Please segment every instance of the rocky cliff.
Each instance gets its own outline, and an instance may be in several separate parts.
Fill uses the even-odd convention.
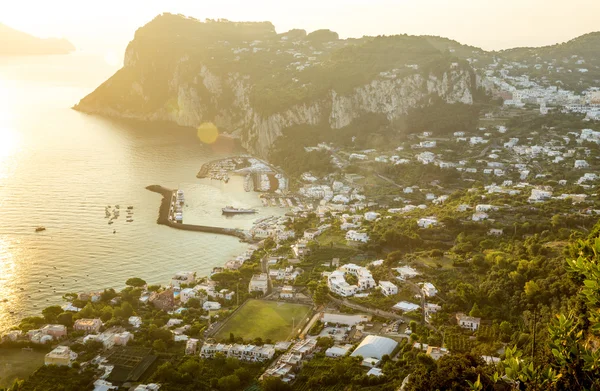
[[[252,24],[229,24],[228,28],[236,30],[237,34],[206,38],[206,23],[194,21],[205,30],[190,31],[188,40],[181,41],[181,31],[166,44],[164,35],[158,36],[146,26],[140,29],[126,51],[124,67],[75,107],[79,110],[90,113],[149,121],[169,121],[185,126],[197,127],[204,122],[214,122],[221,131],[237,136],[250,152],[266,157],[270,147],[286,128],[294,125],[327,123],[332,128],[344,127],[363,113],[380,113],[392,121],[404,116],[410,108],[426,103],[429,98],[440,97],[447,102],[471,104],[476,79],[468,66],[447,58],[421,41],[407,40],[403,37],[395,40],[379,41],[372,39],[356,42],[314,42],[299,37],[294,43],[275,33],[270,24],[262,24],[260,33],[253,25],[251,34],[260,34],[250,38],[238,32]],[[405,51],[390,59],[389,44]],[[197,36],[202,36],[202,48],[198,50]],[[372,65],[379,55],[381,64]],[[171,19],[179,26],[181,20]]]

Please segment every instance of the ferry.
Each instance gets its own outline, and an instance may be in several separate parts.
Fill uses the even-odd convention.
[[[250,209],[236,208],[232,206],[227,206],[224,208],[222,208],[222,213],[225,214],[251,214],[256,213],[258,212],[254,209]]]

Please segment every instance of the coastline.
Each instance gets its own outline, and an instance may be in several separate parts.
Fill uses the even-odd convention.
[[[159,185],[151,185],[146,187],[146,189],[155,193],[161,194],[163,196],[159,209],[159,214],[157,220],[157,224],[166,226],[177,229],[191,231],[217,234],[237,237],[241,240],[248,243],[254,242],[250,235],[239,229],[235,229],[218,227],[176,223],[168,220],[170,201],[171,197],[174,191]]]

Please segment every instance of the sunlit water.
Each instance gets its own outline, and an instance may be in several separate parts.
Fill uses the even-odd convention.
[[[160,126],[135,126],[75,112],[69,108],[115,71],[99,58],[79,54],[65,56],[0,59],[0,331],[16,324],[21,317],[37,314],[47,305],[60,304],[63,293],[96,290],[108,287],[122,288],[127,277],[138,276],[152,283],[167,283],[171,275],[180,270],[192,270],[203,274],[245,250],[246,245],[231,237],[175,230],[156,224],[160,196],[145,190],[146,185],[157,184],[185,190],[188,205],[185,209],[184,221],[226,227],[249,228],[254,220],[262,216],[283,214],[280,208],[262,208],[256,193],[243,192],[242,177],[233,177],[229,184],[194,178],[203,162],[235,153],[228,144],[208,145],[201,143],[193,131],[168,129]],[[220,207],[231,205],[259,208],[260,214],[226,218],[220,214]],[[112,225],[108,225],[104,210],[105,206],[121,205],[121,217]],[[133,223],[125,223],[125,206],[134,205]],[[33,232],[36,226],[45,226],[47,231]]]

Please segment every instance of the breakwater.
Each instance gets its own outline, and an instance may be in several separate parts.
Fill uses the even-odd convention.
[[[151,185],[146,187],[147,190],[161,194],[163,197],[161,201],[157,222],[159,225],[163,225],[182,230],[201,232],[225,235],[237,237],[246,242],[251,242],[253,241],[251,236],[240,229],[236,229],[217,227],[197,225],[173,222],[169,218],[170,204],[173,193],[173,190],[157,185]]]

